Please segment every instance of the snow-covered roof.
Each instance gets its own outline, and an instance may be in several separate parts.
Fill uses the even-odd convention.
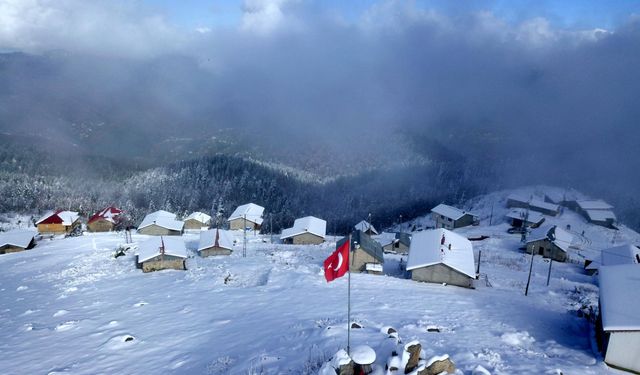
[[[364,232],[370,231],[377,235],[378,233],[376,229],[370,223],[365,220],[362,220],[354,226],[355,229]]]
[[[185,220],[191,220],[191,219],[195,220],[204,224],[206,224],[210,223],[211,217],[211,216],[201,212],[193,212],[193,213],[186,217]]]
[[[627,265],[607,266],[600,267],[599,272],[600,300],[603,329],[606,331],[639,331],[640,329],[640,297],[640,270],[637,264],[628,264]]]
[[[158,237],[153,237],[139,244],[138,253],[138,262],[143,262],[153,258],[161,254],[160,248],[164,243],[164,254],[182,258],[187,258],[187,251],[184,242],[181,237],[162,236]]]
[[[588,210],[584,210],[591,221],[606,221],[610,219],[611,220],[616,220],[615,212],[614,214],[611,210],[589,209]]]
[[[547,202],[542,199],[536,197],[532,197],[528,198],[518,194],[510,194],[507,199],[519,202],[524,204],[528,204],[532,208],[538,208],[551,211],[557,212],[559,209],[559,205]]]
[[[529,210],[528,214],[526,209],[518,208],[513,209],[507,213],[506,217],[513,219],[523,220],[527,217],[527,222],[532,223],[538,223],[542,221],[544,217],[541,213],[534,211]]]
[[[112,223],[115,223],[115,218],[117,218],[122,212],[121,210],[115,207],[107,207],[100,211],[99,211],[92,216],[88,221],[88,223],[91,223],[97,220],[102,219],[108,221]]]
[[[610,210],[614,208],[613,206],[602,200],[578,200],[576,202],[579,207],[584,210]]]
[[[216,228],[200,232],[200,238],[198,247],[198,251],[216,246],[222,248],[232,250],[233,248],[233,241],[231,236],[228,232],[224,230],[220,230]]]
[[[163,228],[171,230],[179,231],[183,230],[184,222],[176,220],[176,215],[172,213],[163,210],[159,210],[149,214],[146,216],[138,227],[140,229],[150,226],[154,224]]]
[[[639,263],[640,257],[640,248],[637,247],[631,244],[627,244],[623,245],[604,249],[601,252],[601,264],[605,266],[609,266],[627,264],[635,264]],[[638,268],[639,276],[640,274],[640,268]]]
[[[305,233],[310,233],[320,237],[324,238],[326,234],[326,221],[312,216],[309,216],[301,218],[295,220],[293,227],[289,228],[283,230],[280,238],[284,239],[288,238]]]
[[[39,224],[53,216],[57,216],[62,221],[62,225],[68,226],[72,224],[80,218],[78,212],[70,211],[64,211],[58,210],[60,211],[51,211],[46,214],[36,222],[36,225]]]
[[[470,277],[475,277],[475,266],[472,243],[466,238],[446,229],[440,228],[421,232],[413,234],[406,269],[411,270],[437,264],[444,264]],[[444,244],[441,243],[444,236]]]
[[[237,207],[228,219],[228,221],[245,218],[248,221],[261,225],[263,221],[262,215],[263,215],[265,208],[256,204],[252,203],[248,203]]]
[[[547,225],[537,228],[533,229],[530,234],[527,241],[528,243],[531,242],[546,239],[554,243],[557,247],[566,252],[572,243],[574,238],[571,233],[555,225]]]
[[[453,220],[457,220],[468,214],[477,217],[478,215],[458,209],[458,208],[441,203],[432,209],[431,212],[433,212],[451,219]]]
[[[34,231],[21,229],[4,232],[0,232],[0,248],[7,245],[19,247],[23,248],[27,248],[33,239],[36,234]]]
[[[366,263],[365,268],[366,271],[379,272],[383,272],[383,268],[382,264],[376,263]]]

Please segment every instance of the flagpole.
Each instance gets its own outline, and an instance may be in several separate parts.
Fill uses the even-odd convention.
[[[349,245],[349,249],[348,270],[348,326],[347,347],[347,353],[350,357],[350,336],[351,322],[350,315],[351,311],[350,304],[350,284],[351,274],[350,270],[351,260],[351,234],[349,234],[349,239],[348,237]]]

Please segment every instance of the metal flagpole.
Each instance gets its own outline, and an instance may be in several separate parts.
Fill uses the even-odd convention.
[[[351,238],[351,234],[349,234],[348,242],[349,250],[348,255],[349,253],[348,266],[348,330],[347,353],[350,357],[350,336],[351,322],[350,315],[351,311],[350,306],[350,284],[351,274],[350,270],[351,262],[351,245],[352,247]]]

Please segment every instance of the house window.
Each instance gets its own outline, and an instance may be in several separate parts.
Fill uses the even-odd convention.
[[[639,254],[635,254],[636,262],[639,263],[640,263],[640,256]]]
[[[538,250],[538,254],[541,255],[545,254],[544,253],[544,247],[542,246],[540,246]]]

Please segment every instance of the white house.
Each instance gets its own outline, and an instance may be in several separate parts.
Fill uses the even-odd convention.
[[[600,297],[600,316],[602,324],[602,338],[601,342],[605,361],[610,366],[640,374],[640,270],[637,264],[625,264],[627,265],[606,266],[601,267],[599,271]]]
[[[201,232],[198,248],[198,253],[203,257],[215,255],[230,255],[233,251],[233,240],[231,235],[229,232],[216,228]]]
[[[259,230],[263,222],[263,215],[265,208],[253,203],[249,203],[237,207],[228,219],[230,229],[235,230],[249,228],[255,230]]]
[[[439,204],[431,210],[432,216],[435,223],[435,228],[453,229],[467,226],[477,224],[479,219],[478,215],[444,204]]]
[[[286,243],[295,244],[319,244],[324,242],[326,233],[326,221],[312,216],[309,216],[301,218],[295,220],[293,227],[289,228],[283,230],[280,238]]]
[[[415,233],[412,237],[406,270],[411,272],[412,280],[436,283],[445,283],[469,288],[473,288],[473,281],[476,277],[475,264],[472,243],[466,238],[446,229],[442,228]]]
[[[138,227],[138,233],[150,235],[181,235],[183,231],[184,222],[176,219],[176,215],[172,213],[163,210],[159,210],[149,214],[146,216]]]

